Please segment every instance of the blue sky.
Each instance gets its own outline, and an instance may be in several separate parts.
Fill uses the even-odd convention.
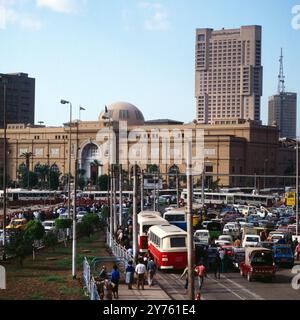
[[[195,118],[194,80],[194,49],[195,31],[196,27],[225,28],[237,28],[243,25],[263,25],[263,35],[264,95],[262,99],[262,120],[266,124],[268,96],[276,93],[280,48],[284,48],[284,59],[287,90],[300,93],[300,30],[294,30],[291,23],[294,16],[291,9],[296,5],[300,5],[300,0],[185,0],[109,0],[0,0],[0,30],[1,44],[0,57],[1,65],[0,72],[25,72],[36,78],[36,121],[44,121],[48,125],[60,125],[69,118],[67,107],[59,104],[61,98],[69,99],[73,102],[75,115],[80,104],[87,109],[82,115],[82,120],[96,120],[104,106],[117,101],[128,101],[139,107],[146,119],[167,118],[190,121]],[[298,123],[300,123],[300,111],[298,107]]]

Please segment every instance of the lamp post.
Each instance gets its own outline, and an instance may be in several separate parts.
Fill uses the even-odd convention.
[[[74,182],[75,188],[74,192],[73,213],[72,217],[73,225],[72,247],[72,275],[73,279],[76,279],[76,189],[77,179],[76,175],[77,165],[77,151],[76,149],[75,156],[75,175]],[[72,117],[72,105],[71,101],[61,100],[61,104],[69,104],[70,108],[70,113],[69,134],[69,158],[68,156],[69,162],[68,184],[68,213],[69,219],[71,216],[71,137],[72,131],[71,133]]]
[[[7,199],[6,195],[7,191],[7,151],[6,132],[7,128],[6,119],[6,99],[7,85],[8,81],[5,77],[0,77],[1,80],[3,85],[3,122],[4,132],[3,151],[4,155],[3,172],[3,261],[6,261],[6,225],[7,205]]]

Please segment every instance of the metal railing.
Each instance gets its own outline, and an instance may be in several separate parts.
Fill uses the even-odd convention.
[[[98,293],[97,286],[96,282],[91,272],[91,267],[86,257],[85,256],[83,263],[83,275],[84,289],[87,295],[90,296],[90,300],[100,300],[100,297]]]

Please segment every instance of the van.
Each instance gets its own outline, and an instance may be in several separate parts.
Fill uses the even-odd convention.
[[[257,246],[260,241],[261,243],[261,239],[259,235],[251,234],[246,234],[244,238],[242,243],[242,247],[255,247]]]
[[[196,230],[194,234],[194,242],[197,243],[207,245],[210,243],[210,235],[208,230]]]

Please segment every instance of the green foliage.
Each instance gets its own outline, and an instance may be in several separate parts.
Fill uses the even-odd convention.
[[[103,206],[103,208],[101,210],[101,215],[102,219],[107,219],[109,217],[110,211],[108,206]]]
[[[98,215],[94,213],[91,213],[84,215],[82,219],[82,222],[85,223],[91,224],[93,227],[98,228],[100,227],[100,220]]]
[[[25,231],[21,230],[16,230],[12,232],[10,242],[6,244],[6,250],[8,254],[15,255],[19,260],[19,262],[21,266],[23,265],[23,261],[26,256],[27,255],[31,253],[32,249],[32,241],[26,237],[25,236]]]
[[[41,240],[43,237],[45,233],[45,230],[43,226],[40,221],[34,220],[32,221],[30,221],[26,226],[26,228],[24,234],[24,238],[32,243],[33,243],[34,240]]]
[[[56,219],[55,221],[55,225],[56,229],[60,230],[61,229],[66,229],[71,228],[72,224],[72,219]]]
[[[100,190],[105,191],[108,189],[108,185],[109,179],[108,175],[104,174],[106,175],[102,175],[98,178],[98,182],[99,188]]]
[[[38,177],[37,173],[29,171],[30,172],[26,171],[27,172],[23,171],[25,172],[21,172],[20,178],[21,182],[21,187],[24,188],[31,188],[35,187],[38,183]]]
[[[84,221],[86,222],[81,222],[77,224],[77,235],[79,238],[84,237],[89,237],[89,238],[94,234],[95,230],[95,229],[92,223],[89,222],[91,221]]]
[[[53,190],[57,190],[59,186],[59,181],[60,173],[55,171],[50,171],[50,189]]]
[[[57,235],[56,233],[51,231],[51,232],[46,233],[44,236],[43,240],[46,247],[49,247],[53,249],[54,252],[55,247],[58,243]]]
[[[128,216],[131,217],[132,217],[133,213],[133,207],[130,207],[128,210]]]

